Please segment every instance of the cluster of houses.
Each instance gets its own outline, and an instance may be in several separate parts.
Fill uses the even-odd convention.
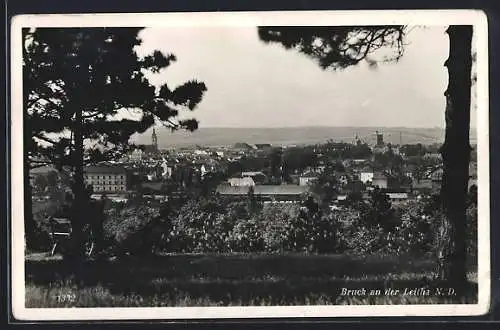
[[[247,196],[250,191],[256,196],[267,202],[296,202],[300,200],[304,194],[309,193],[321,174],[322,169],[308,169],[299,175],[293,175],[297,178],[290,183],[275,185],[268,184],[269,180],[263,172],[242,172],[239,176],[231,178],[218,186],[217,193],[235,198],[242,198]],[[346,199],[348,193],[358,189],[359,192],[368,191],[376,186],[383,189],[388,189],[388,177],[382,173],[372,172],[360,172],[360,180],[351,177],[345,173],[340,173],[336,175],[337,187],[330,187],[340,192],[337,196],[337,201],[341,201]],[[408,198],[408,193],[392,192],[388,192],[388,196],[394,200],[400,201]]]
[[[211,173],[222,173],[221,178],[227,173],[227,164],[238,160],[245,156],[265,154],[273,147],[269,144],[258,144],[236,143],[233,147],[204,148],[198,147],[163,151],[158,149],[157,138],[153,130],[152,144],[133,151],[119,161],[102,164],[98,166],[89,166],[84,169],[85,182],[92,187],[96,199],[104,193],[119,199],[137,188],[137,185],[144,185],[159,189],[163,182],[170,181],[177,173],[183,181],[190,175],[190,180],[199,181]],[[342,203],[350,193],[356,192],[366,196],[376,187],[384,190],[389,198],[395,203],[400,203],[422,194],[427,194],[440,188],[442,175],[442,167],[428,168],[426,174],[416,177],[414,168],[406,165],[404,175],[409,178],[410,185],[393,185],[392,172],[373,170],[366,159],[347,159],[342,162],[344,169],[328,174],[335,176],[336,187],[331,187],[336,193],[336,202]],[[257,197],[267,202],[298,202],[304,194],[308,193],[325,170],[326,164],[320,163],[313,168],[309,167],[299,172],[290,173],[290,180],[281,184],[273,184],[264,171],[244,171],[230,177],[216,187],[216,193],[233,198],[246,197],[250,191]],[[476,164],[471,164],[469,185],[476,184]],[[374,148],[382,149],[386,147],[381,136],[377,136],[377,144]],[[31,180],[33,185],[36,173],[31,173]]]
[[[271,184],[267,175],[261,171],[252,171],[242,172],[238,175],[231,177],[217,186],[216,193],[233,198],[243,198],[249,194],[250,189],[255,196],[267,202],[298,202],[304,194],[309,192],[324,170],[321,166],[313,169],[309,168],[299,174],[292,174],[292,183],[280,184]],[[357,192],[367,197],[370,191],[376,187],[383,189],[393,203],[400,203],[419,195],[435,191],[440,188],[442,176],[442,168],[430,169],[422,180],[412,180],[410,185],[396,188],[390,184],[390,175],[384,172],[369,170],[371,169],[350,170],[343,173],[335,173],[337,186],[331,188],[336,190],[336,201],[341,204],[350,192]],[[135,167],[112,164],[85,167],[84,176],[86,184],[91,186],[97,199],[103,194],[120,199],[131,190],[131,181],[134,176],[142,176],[137,180],[146,185],[150,182],[157,185],[166,180],[170,179],[176,167],[182,166],[182,163],[173,164],[163,159],[154,166],[153,171],[149,170],[144,171]],[[213,171],[223,171],[216,162],[210,161],[206,163],[195,163],[194,172],[201,177]],[[477,177],[474,166],[471,165],[469,185],[477,184]],[[35,176],[42,172],[38,171],[30,176],[33,185]]]
[[[336,194],[334,204],[342,204],[350,193],[359,193],[364,199],[369,198],[370,193],[373,189],[378,188],[384,191],[393,204],[400,204],[420,196],[438,192],[441,186],[443,169],[439,167],[428,169],[423,178],[409,180],[409,184],[393,184],[391,174],[383,171],[375,171],[369,168],[353,169],[348,169],[344,172],[334,173],[336,186],[331,188]],[[262,172],[243,172],[239,175],[231,178],[219,185],[216,193],[235,198],[242,198],[247,196],[250,191],[256,196],[267,202],[298,202],[304,194],[309,193],[323,171],[322,167],[313,169],[309,168],[298,175],[294,175],[294,180],[290,183],[278,185],[270,185],[267,176]],[[475,164],[471,164],[469,186],[477,184],[477,176],[475,168]],[[411,173],[405,173],[409,177]]]

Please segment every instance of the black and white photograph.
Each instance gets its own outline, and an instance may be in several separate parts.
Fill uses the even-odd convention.
[[[480,315],[488,312],[490,300],[489,220],[488,59],[486,15],[478,11],[256,12],[135,14],[33,15],[17,16],[12,20],[11,209],[12,296],[14,317],[25,320],[162,319]]]

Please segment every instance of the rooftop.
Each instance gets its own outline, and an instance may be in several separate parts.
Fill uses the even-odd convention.
[[[47,165],[49,166],[43,166],[32,169],[31,168],[29,172],[33,174],[47,174],[52,171],[57,171],[55,167],[53,166]]]
[[[252,148],[249,144],[241,142],[237,142],[239,143],[235,143],[234,148],[239,149],[252,149]]]
[[[300,195],[307,192],[308,188],[307,186],[289,185],[253,185],[254,195]],[[221,185],[217,188],[217,192],[224,195],[245,195],[249,192],[249,187],[243,187],[233,186]]]
[[[373,178],[373,180],[384,180],[388,179],[387,175],[383,174],[385,173],[375,172]]]
[[[315,172],[308,170],[310,171],[306,171],[300,175],[300,177],[305,178],[316,178],[318,175],[318,173],[313,173]]]
[[[245,177],[246,176],[265,176],[265,174],[263,172],[259,171],[245,171],[247,172],[243,172],[242,171],[241,176]]]
[[[259,144],[255,144],[255,146],[257,149],[261,149],[270,148],[272,147],[272,145],[268,143],[261,143]]]
[[[162,189],[163,185],[163,183],[161,182],[144,182],[143,184],[142,182],[142,187],[148,189],[154,190],[158,190],[158,191]]]
[[[385,194],[391,199],[407,199],[408,197],[408,193],[404,192],[390,192]]]
[[[99,174],[122,174],[126,173],[126,171],[124,167],[118,166],[88,166],[84,168],[84,172],[86,173]]]

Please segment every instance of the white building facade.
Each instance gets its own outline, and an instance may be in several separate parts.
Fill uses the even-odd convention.
[[[254,180],[250,177],[245,177],[241,178],[230,178],[228,181],[230,185],[234,187],[235,186],[239,187],[244,186],[255,186],[255,184]]]
[[[126,192],[127,188],[127,176],[124,167],[92,166],[84,169],[84,179],[87,185],[91,185],[95,193],[122,193]]]
[[[313,176],[309,176],[305,177],[300,177],[299,180],[299,185],[302,186],[306,186],[311,184],[318,179],[317,177]]]
[[[143,155],[143,151],[139,149],[135,149],[130,155],[130,160],[136,162],[140,162],[142,159]]]
[[[372,172],[361,172],[360,175],[360,181],[366,184],[368,182],[369,182],[373,181],[374,175],[374,173]]]

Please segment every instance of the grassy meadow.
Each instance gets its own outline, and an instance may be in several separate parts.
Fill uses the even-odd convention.
[[[276,255],[182,255],[130,256],[112,260],[94,260],[75,266],[57,257],[48,257],[44,254],[34,254],[26,257],[26,307],[160,307],[183,306],[238,306],[380,304],[420,304],[453,303],[450,298],[432,294],[427,296],[401,295],[387,296],[383,294],[385,289],[390,288],[401,290],[427,288],[434,292],[433,288],[440,286],[432,280],[434,264],[429,258],[418,259],[406,257],[357,257],[342,255],[302,255],[298,254]],[[477,281],[473,266],[469,275],[470,286],[462,303],[475,303],[477,299]],[[381,295],[352,296],[342,295],[343,288],[352,289],[381,290]]]

